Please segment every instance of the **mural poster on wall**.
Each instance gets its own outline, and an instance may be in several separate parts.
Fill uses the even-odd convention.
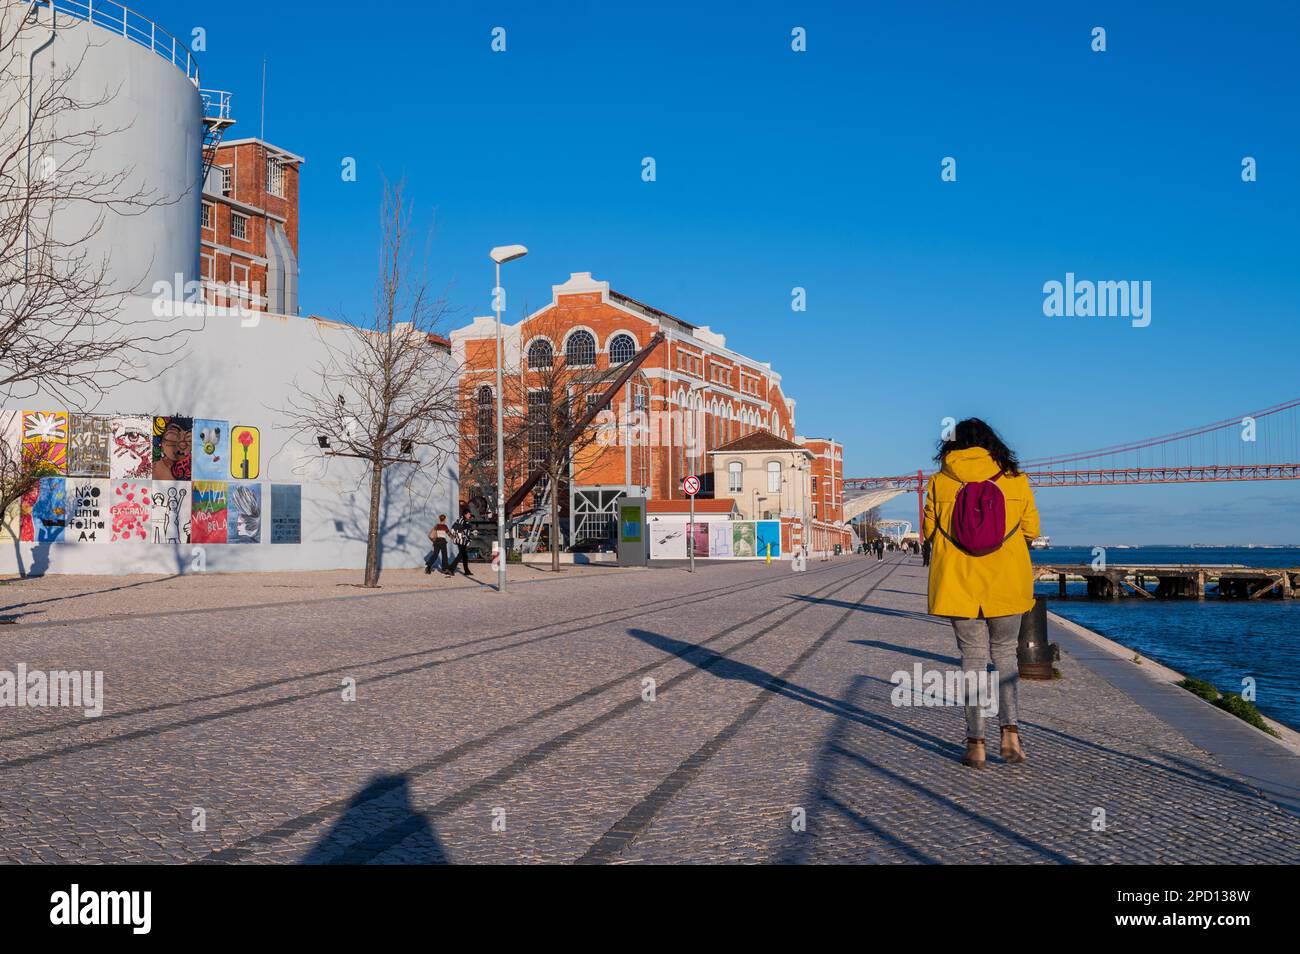
[[[229,478],[227,459],[229,451],[229,426],[227,421],[222,420],[195,418],[193,422],[192,455],[192,480],[223,482]]]
[[[112,497],[110,506],[111,542],[147,542],[149,538],[149,528],[151,520],[151,485],[150,481],[130,480],[113,480],[112,485]]]
[[[193,484],[193,496],[191,506],[191,541],[196,544],[227,543],[227,513],[228,509],[227,494],[228,486],[226,481],[213,481],[195,480]]]
[[[228,528],[228,543],[259,543],[261,529],[261,485],[254,483],[231,483],[229,487]]]
[[[781,553],[780,540],[780,522],[775,520],[765,521],[756,522],[756,555],[763,558],[769,556],[773,559],[779,558]]]
[[[191,542],[191,484],[187,481],[154,481],[151,490],[150,525],[150,538],[153,543],[168,544],[187,544]]]
[[[297,544],[301,542],[301,485],[273,484],[271,488],[270,539],[271,544]]]
[[[751,558],[757,555],[755,525],[753,521],[736,521],[731,523],[732,533],[732,555],[737,558]]]
[[[152,425],[150,417],[135,415],[113,416],[111,423],[110,452],[110,477],[114,479],[148,479],[152,472]]]
[[[710,556],[717,558],[732,557],[732,526],[729,521],[725,522],[720,521],[709,524],[709,550]]]
[[[187,481],[192,479],[192,443],[193,421],[190,417],[172,416],[155,416],[153,420],[152,435],[152,478],[161,481]]]
[[[687,559],[686,543],[686,523],[655,521],[649,524],[650,546],[650,559]]]
[[[692,529],[692,540],[694,548],[694,555],[701,558],[710,556],[710,544],[709,523],[698,521],[690,525]]]
[[[21,428],[22,440],[22,461],[42,476],[53,476],[66,474],[67,456],[68,414],[61,411],[23,411]]]
[[[63,540],[67,519],[67,504],[64,477],[45,477],[40,479],[37,486],[37,496],[32,506],[32,519],[35,542],[56,542]]]
[[[256,480],[259,475],[260,436],[258,429],[250,426],[236,425],[231,429],[230,466],[230,476],[239,480]]]
[[[67,481],[68,524],[64,537],[65,542],[86,543],[109,543],[108,508],[111,480],[99,478],[75,478]]]
[[[69,437],[67,457],[67,474],[74,477],[110,477],[110,463],[111,418],[107,415],[71,414],[69,418]]]

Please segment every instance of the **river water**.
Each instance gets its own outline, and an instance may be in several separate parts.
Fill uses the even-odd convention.
[[[1300,730],[1300,599],[1218,600],[1210,587],[1206,600],[1144,600],[1137,597],[1105,601],[1084,599],[1085,583],[1068,583],[1069,599],[1057,599],[1058,585],[1055,580],[1038,583],[1036,593],[1048,597],[1050,610],[1187,675],[1212,682],[1223,692],[1241,692],[1244,676],[1256,680],[1256,704],[1264,714]],[[1300,567],[1300,547],[1142,547],[1106,549],[1106,561],[1112,565],[1200,564],[1263,567]],[[1092,549],[1084,547],[1057,547],[1033,552],[1034,564],[1075,564],[1092,562]]]

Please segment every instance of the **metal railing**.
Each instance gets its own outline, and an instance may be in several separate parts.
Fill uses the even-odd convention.
[[[204,119],[226,121],[231,119],[231,93],[227,91],[204,89],[199,90],[202,102]]]
[[[35,0],[35,6],[40,9],[47,9],[52,7],[54,11],[111,31],[151,50],[185,72],[186,76],[197,88],[200,84],[198,61],[186,44],[145,16],[113,0]]]

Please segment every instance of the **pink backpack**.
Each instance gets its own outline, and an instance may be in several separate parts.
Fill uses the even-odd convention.
[[[1004,536],[1006,520],[1005,498],[996,482],[1004,473],[1000,471],[991,480],[965,483],[959,488],[954,504],[951,532],[941,530],[947,538],[959,548],[972,556],[982,556],[996,551],[1019,531],[1020,523]]]

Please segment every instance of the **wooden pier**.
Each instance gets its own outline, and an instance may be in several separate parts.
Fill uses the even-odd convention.
[[[1071,579],[1086,581],[1088,598],[1113,599],[1129,596],[1148,599],[1169,598],[1205,599],[1207,586],[1216,586],[1219,598],[1250,600],[1265,598],[1300,598],[1300,568],[1260,568],[1236,566],[1170,565],[1125,566],[1112,564],[1099,569],[1090,564],[1035,565],[1035,580],[1058,580],[1060,598],[1067,597],[1066,583]],[[1150,581],[1156,581],[1154,591],[1147,588]]]

